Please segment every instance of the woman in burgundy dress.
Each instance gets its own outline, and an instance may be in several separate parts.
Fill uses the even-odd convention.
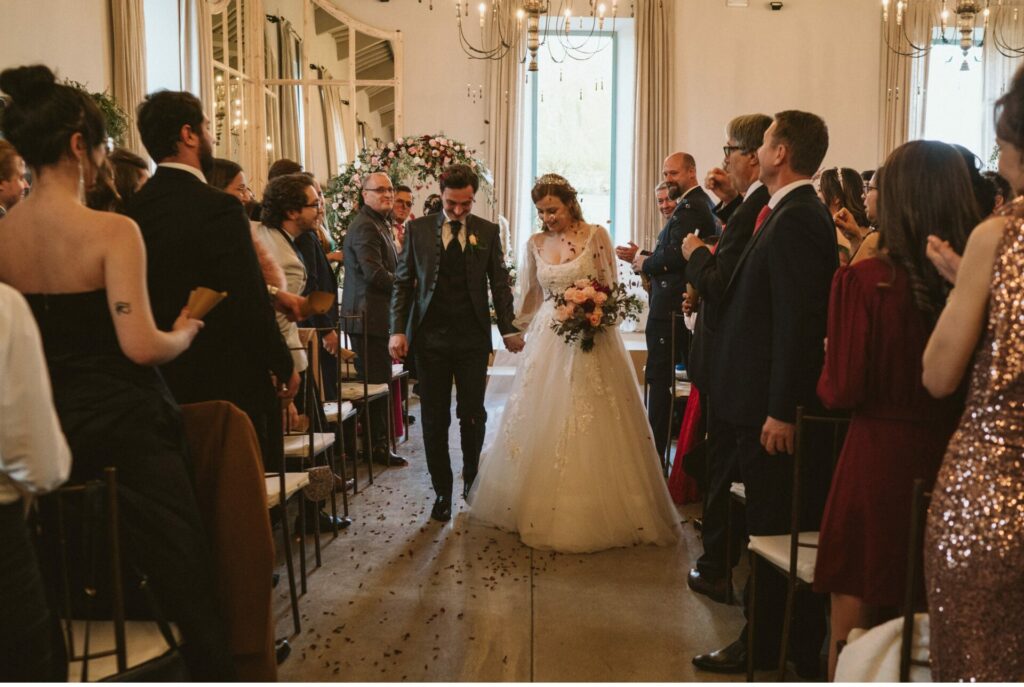
[[[880,612],[900,604],[904,583],[911,491],[916,478],[933,482],[949,437],[956,425],[959,403],[955,400],[936,401],[921,384],[921,355],[947,295],[943,280],[926,257],[924,247],[928,233],[943,232],[943,238],[962,251],[968,231],[977,222],[977,213],[964,161],[950,145],[928,141],[916,141],[903,145],[890,155],[880,176],[880,254],[839,270],[834,277],[828,323],[826,357],[817,393],[829,408],[850,408],[854,415],[836,468],[823,520],[813,589],[831,594],[831,635],[829,677],[834,674],[837,644],[855,627],[869,627],[879,621]]]

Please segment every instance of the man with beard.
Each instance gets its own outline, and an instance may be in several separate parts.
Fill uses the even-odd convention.
[[[160,368],[169,387],[179,404],[222,399],[233,403],[250,416],[260,441],[266,469],[280,470],[281,450],[280,404],[275,395],[290,399],[298,388],[298,376],[275,319],[267,286],[261,274],[251,237],[248,219],[238,198],[208,186],[203,171],[212,165],[212,137],[200,101],[188,92],[161,91],[148,96],[138,109],[138,129],[148,153],[158,164],[155,175],[130,201],[127,212],[139,225],[146,245],[148,285],[153,313],[158,327],[167,331],[188,299],[191,290],[200,286],[227,293],[227,297],[205,317],[205,327],[187,352]]]

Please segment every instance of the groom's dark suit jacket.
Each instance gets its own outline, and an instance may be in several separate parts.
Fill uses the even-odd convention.
[[[152,310],[158,327],[168,331],[195,287],[205,286],[229,295],[204,318],[205,325],[187,351],[160,368],[178,403],[189,403],[210,400],[228,400],[247,412],[275,405],[269,373],[288,381],[294,364],[278,327],[254,250],[249,222],[239,199],[205,184],[190,172],[159,166],[155,174],[131,200],[127,212],[139,225],[146,245],[148,286]]]
[[[756,234],[749,240],[725,290],[711,375],[710,398],[718,417],[734,425],[760,428],[767,416],[792,424],[798,404],[816,406],[816,383],[822,369],[830,284],[838,263],[834,223],[811,185],[804,185],[783,197]]]
[[[411,346],[414,342],[417,329],[427,312],[435,292],[442,251],[442,227],[446,219],[443,213],[418,218],[408,225],[402,253],[399,257],[391,306],[391,332],[407,334]],[[464,253],[465,257],[467,285],[476,323],[490,342],[491,323],[488,294],[489,283],[499,331],[503,335],[512,334],[518,331],[514,325],[513,300],[508,273],[504,265],[498,225],[474,215],[468,215],[464,221],[467,243]]]

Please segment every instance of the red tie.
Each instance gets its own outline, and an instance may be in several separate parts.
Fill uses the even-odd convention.
[[[766,204],[760,211],[756,219],[755,224],[753,235],[756,235],[768,217],[771,213],[771,208]]]

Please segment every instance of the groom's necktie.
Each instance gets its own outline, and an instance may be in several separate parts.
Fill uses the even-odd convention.
[[[451,238],[446,249],[450,256],[459,256],[462,252],[462,248],[459,239],[459,233],[461,229],[461,222],[452,220],[450,224]]]

